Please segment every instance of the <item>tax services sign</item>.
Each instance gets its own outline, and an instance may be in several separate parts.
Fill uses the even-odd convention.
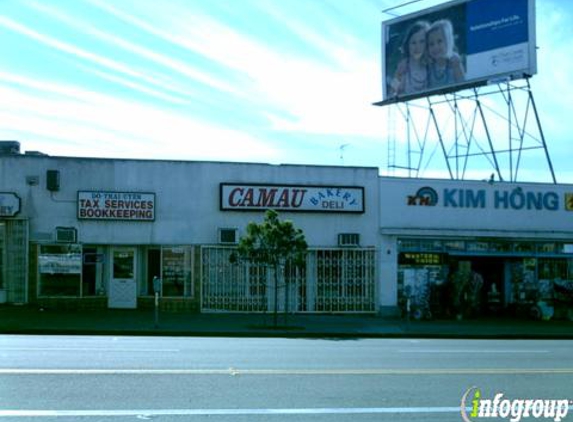
[[[136,221],[155,221],[155,193],[127,192],[93,191],[78,191],[77,210],[77,218],[84,220],[113,220]]]
[[[364,213],[365,209],[364,202],[364,188],[353,186],[317,186],[295,185],[269,185],[222,183],[220,187],[220,209],[226,211],[250,211],[270,209],[299,212],[355,213]]]

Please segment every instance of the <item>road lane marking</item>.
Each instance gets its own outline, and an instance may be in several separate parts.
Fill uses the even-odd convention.
[[[364,369],[242,369],[235,368],[221,369],[92,369],[62,369],[20,368],[0,368],[0,375],[234,375],[359,375],[483,375],[518,375],[541,374],[573,374],[573,368],[485,368],[419,369],[378,369],[374,368]]]
[[[439,413],[460,413],[460,406],[455,407],[393,407],[381,408],[377,407],[367,408],[289,408],[215,409],[150,409],[90,410],[0,410],[0,418],[15,417],[99,417],[128,416],[143,417],[166,416],[190,416],[207,415],[211,416],[224,415],[301,415],[324,414],[416,414]]]
[[[143,419],[159,416],[192,416],[259,415],[304,415],[327,414],[425,414],[460,413],[460,406],[453,407],[379,407],[357,408],[264,408],[226,409],[127,409],[109,410],[105,409],[97,410],[28,410],[24,409],[6,410],[0,410],[0,418],[31,417],[118,417],[133,416]],[[569,406],[569,410],[573,410],[573,406]],[[470,411],[471,406],[465,410]]]
[[[398,351],[401,353],[418,353],[422,354],[435,353],[454,354],[459,353],[467,354],[465,353],[478,354],[540,354],[551,353],[547,350],[513,350],[477,349],[418,349],[414,350],[408,349],[402,349]]]
[[[148,348],[105,348],[83,347],[3,347],[2,352],[11,351],[21,351],[44,352],[55,351],[60,352],[65,351],[98,352],[122,352],[161,353],[179,353],[181,349],[170,349]]]

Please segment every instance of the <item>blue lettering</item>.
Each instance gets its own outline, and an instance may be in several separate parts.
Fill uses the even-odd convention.
[[[509,207],[509,201],[508,196],[509,196],[507,192],[503,192],[495,191],[494,196],[494,206],[497,210],[501,206],[506,209]]]
[[[554,192],[547,192],[543,197],[543,203],[546,209],[554,211],[558,210],[559,206],[559,196]]]
[[[457,208],[458,206],[455,200],[454,196],[457,192],[459,190],[455,189],[444,189],[444,206],[447,207],[451,206],[452,207]]]
[[[485,208],[486,201],[485,200],[485,190],[480,190],[476,192],[470,190],[466,190],[466,206],[473,208]]]
[[[540,210],[543,208],[542,194],[538,192],[539,193],[532,192],[528,192],[526,196],[527,198],[527,209],[529,210],[533,209]]]
[[[522,190],[521,188],[517,188],[512,191],[512,192],[509,197],[511,207],[518,210],[522,209],[525,205],[525,195]]]

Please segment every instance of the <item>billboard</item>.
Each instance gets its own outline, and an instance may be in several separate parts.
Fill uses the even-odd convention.
[[[379,105],[474,87],[509,78],[516,79],[536,74],[535,29],[534,0],[456,0],[428,9],[383,22],[382,27],[382,59],[383,101]]]

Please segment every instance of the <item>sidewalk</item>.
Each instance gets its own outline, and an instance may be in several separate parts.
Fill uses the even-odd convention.
[[[160,313],[156,327],[154,310],[119,310],[75,311],[41,310],[32,307],[18,306],[0,306],[0,334],[57,334],[203,336],[262,337],[363,338],[474,338],[539,339],[573,339],[573,323],[566,321],[545,321],[502,319],[407,321],[370,315],[289,315],[286,324],[283,314],[279,314],[278,327],[273,327],[273,314],[214,314]]]

